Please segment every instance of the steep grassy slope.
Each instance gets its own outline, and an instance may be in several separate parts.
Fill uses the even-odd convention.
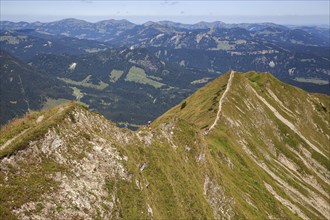
[[[262,74],[251,72],[244,74],[235,73],[231,88],[226,96],[216,128],[209,132],[205,137],[210,153],[215,160],[225,187],[235,197],[235,201],[241,201],[244,207],[237,207],[249,217],[258,216],[262,218],[281,217],[285,209],[277,208],[279,202],[300,218],[325,219],[329,213],[329,133],[329,113],[330,101],[328,96],[316,94],[309,94],[297,88],[282,83],[266,72]],[[172,117],[178,117],[191,122],[198,128],[207,130],[216,117],[217,105],[225,90],[229,79],[229,73],[225,76],[217,79],[199,90],[193,95],[171,110],[155,123],[160,123]],[[246,214],[247,203],[251,212]],[[220,162],[228,164],[229,169]],[[207,110],[206,106],[213,106]]]
[[[231,72],[217,79],[207,85],[159,118],[148,128],[142,128],[136,132],[119,128],[100,115],[89,111],[79,105],[72,103],[43,112],[32,114],[3,128],[0,135],[0,195],[0,218],[9,219],[37,218],[41,217],[55,219],[105,219],[109,218],[140,219],[320,219],[326,219],[329,213],[329,97],[321,95],[309,94],[297,88],[283,84],[267,73],[251,73],[242,74]],[[219,100],[222,100],[221,112],[219,108]],[[15,140],[26,140],[21,144]]]

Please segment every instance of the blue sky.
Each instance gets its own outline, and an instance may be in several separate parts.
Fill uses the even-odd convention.
[[[38,0],[34,1],[24,0],[1,0],[1,20],[22,21],[40,21],[45,22],[58,20],[71,17],[94,22],[109,19],[126,19],[136,23],[142,23],[151,20],[155,21],[164,20],[169,20],[186,23],[195,23],[201,21],[223,21],[229,23],[252,22],[271,22],[283,24],[296,24],[300,25],[305,24],[309,25],[316,24],[329,24],[330,8],[329,0],[301,1],[296,0],[292,1],[278,0],[271,1],[267,0],[247,1],[249,0],[219,1],[187,1],[170,1],[166,0],[160,1],[146,1],[134,0],[130,1],[80,0],[71,1],[67,0]]]

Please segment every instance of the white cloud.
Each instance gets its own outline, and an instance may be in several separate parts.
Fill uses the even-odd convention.
[[[178,1],[170,1],[164,0],[166,1],[161,2],[161,5],[171,6],[175,5],[179,3]]]

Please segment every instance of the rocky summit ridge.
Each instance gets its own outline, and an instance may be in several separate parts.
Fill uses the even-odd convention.
[[[327,219],[329,215],[329,181],[330,177],[329,152],[330,127],[329,113],[330,103],[329,96],[307,93],[300,89],[280,82],[269,73],[248,72],[243,74],[232,71],[212,81],[153,122],[149,127],[144,127],[136,131],[120,128],[100,115],[76,103],[70,103],[40,112],[33,112],[2,127],[0,134],[0,219],[196,219]]]

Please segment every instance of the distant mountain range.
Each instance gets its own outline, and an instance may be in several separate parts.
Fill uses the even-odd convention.
[[[206,83],[229,70],[270,72],[281,80],[309,91],[330,94],[329,80],[330,72],[329,61],[330,63],[329,28],[319,27],[288,27],[271,23],[245,24],[228,24],[221,22],[201,22],[189,25],[169,21],[149,22],[140,25],[134,24],[126,20],[109,20],[92,23],[75,19],[64,19],[64,20],[46,23],[37,23],[0,21],[0,37],[1,49],[22,65],[33,67],[34,71],[41,73],[67,88],[61,98],[54,100],[40,94],[44,101],[31,109],[66,100],[65,96],[83,102],[112,120],[130,125],[143,124],[146,120],[153,119]],[[19,100],[18,93],[8,93],[10,101]],[[1,77],[8,81],[7,70],[1,72]],[[146,111],[145,115],[141,116],[140,111]],[[20,112],[25,112],[28,108],[23,108]],[[3,61],[2,70],[7,61]],[[1,106],[13,106],[6,103]],[[6,98],[2,102],[9,102]],[[40,83],[48,80],[39,80]]]
[[[124,19],[122,20],[113,20],[115,19],[101,21],[94,23],[88,22],[81,20],[71,18],[58,21],[45,23],[37,22],[30,23],[26,22],[20,22],[0,21],[0,30],[13,30],[32,29],[40,33],[47,34],[68,36],[77,38],[107,41],[113,40],[117,37],[127,36],[129,38],[138,38],[142,32],[147,32],[151,35],[153,30],[164,33],[175,33],[195,30],[216,29],[227,29],[238,28],[253,32],[261,31],[267,29],[271,29],[277,31],[301,30],[309,34],[312,34],[327,42],[329,42],[328,28],[320,27],[291,26],[290,28],[285,26],[272,23],[252,23],[228,24],[219,21],[213,22],[201,22],[194,24],[185,24],[169,21],[164,21],[154,22],[150,21],[140,25],[132,23]]]

